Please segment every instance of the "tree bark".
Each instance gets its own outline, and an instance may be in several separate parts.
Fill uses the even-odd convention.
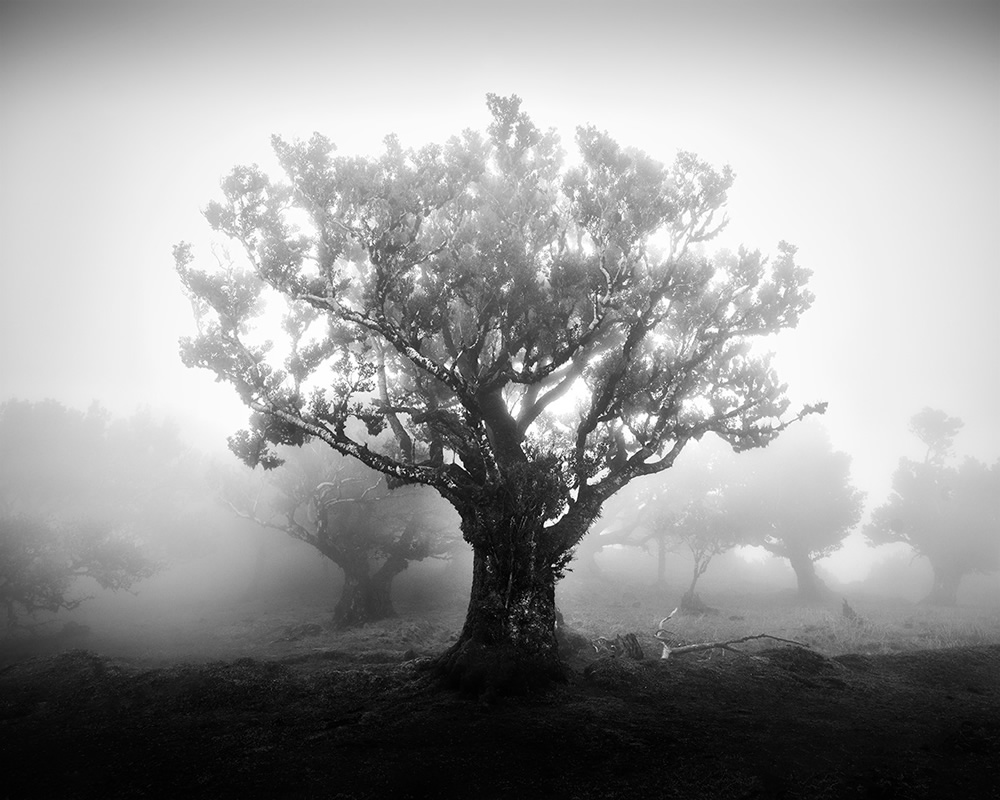
[[[473,546],[474,558],[471,594],[465,623],[457,642],[437,660],[436,669],[447,685],[472,694],[516,693],[565,679],[565,671],[559,656],[556,634],[555,571],[551,560],[540,553],[539,537],[545,535],[538,521],[526,532],[523,526],[510,521],[498,530],[480,531]]]
[[[391,597],[392,580],[407,566],[406,560],[390,558],[382,567],[373,574],[369,574],[367,563],[364,568],[344,569],[345,579],[342,593],[334,612],[334,621],[337,626],[343,628],[353,627],[393,617],[395,613]]]
[[[354,627],[394,616],[394,611],[391,601],[391,588],[388,582],[374,580],[373,576],[346,573],[342,593],[334,612],[334,623],[341,628]]]
[[[823,600],[832,593],[816,572],[814,563],[808,553],[790,552],[787,556],[796,575],[798,587],[798,596],[801,601],[809,603],[818,602]]]
[[[962,575],[954,570],[949,570],[931,563],[934,570],[934,581],[931,591],[921,602],[922,604],[952,607],[957,606],[957,595]]]

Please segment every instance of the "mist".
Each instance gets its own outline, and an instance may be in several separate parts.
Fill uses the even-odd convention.
[[[777,366],[797,402],[830,401],[824,421],[833,449],[850,457],[850,484],[865,496],[860,518],[815,566],[824,583],[835,590],[917,600],[929,580],[927,559],[903,544],[874,546],[861,533],[871,510],[887,500],[898,458],[919,456],[921,446],[908,432],[909,417],[928,405],[964,420],[956,452],[990,464],[1000,452],[1000,429],[990,399],[1000,387],[990,303],[997,290],[1000,147],[995,4],[855,6],[763,4],[753,15],[731,6],[726,14],[673,7],[662,22],[689,31],[668,49],[653,45],[653,23],[634,31],[644,46],[614,44],[581,15],[559,20],[551,9],[536,12],[566,33],[546,40],[535,27],[519,57],[495,66],[468,34],[486,23],[471,12],[450,23],[453,59],[466,65],[455,82],[451,65],[400,32],[429,29],[431,17],[396,8],[411,23],[384,33],[397,61],[425,63],[426,84],[419,93],[396,92],[397,68],[366,68],[365,84],[332,86],[319,76],[338,69],[307,42],[323,28],[313,8],[302,39],[273,41],[274,10],[244,3],[239,14],[182,4],[173,8],[47,2],[7,4],[3,10],[0,94],[8,111],[0,148],[4,292],[0,298],[0,388],[4,399],[40,402],[48,398],[82,412],[94,401],[121,419],[142,409],[171,423],[196,460],[233,461],[224,440],[245,424],[246,412],[230,389],[179,363],[176,340],[192,331],[192,316],[170,263],[170,247],[204,226],[199,213],[232,163],[270,160],[267,137],[323,131],[347,151],[370,152],[392,130],[409,146],[443,138],[481,116],[484,91],[518,91],[539,119],[569,140],[574,125],[591,122],[661,158],[680,146],[735,167],[738,177],[728,205],[729,226],[715,245],[772,247],[780,237],[795,242],[812,275],[816,304],[798,328],[773,342]],[[199,487],[183,533],[158,533],[198,543],[125,593],[103,593],[72,611],[96,629],[102,616],[142,627],[145,614],[171,629],[191,609],[242,603],[254,581],[332,605],[342,576],[315,549],[231,517],[207,487]],[[701,583],[707,595],[731,585],[773,591],[795,588],[788,561],[760,549],[738,547],[712,562]],[[639,547],[603,547],[596,560],[614,579],[641,585],[656,581],[656,563]],[[357,9],[338,18],[337,60],[361,63],[355,35],[373,22]],[[579,65],[582,79],[567,87],[551,65],[574,59],[575,42],[598,40],[600,56]],[[964,577],[962,602],[996,599],[995,575]],[[438,562],[408,569],[399,579],[418,596],[437,582]],[[693,81],[675,68],[710,42],[721,48]],[[686,552],[671,548],[663,582],[683,587]],[[297,66],[293,76],[254,54],[264,51]],[[626,82],[612,73],[635,61]]]
[[[10,797],[216,796],[383,797],[979,797],[1000,785],[1000,383],[996,302],[1000,287],[1000,4],[991,0],[644,3],[360,4],[18,0],[0,3],[0,722]]]
[[[362,507],[361,487],[374,488],[380,479],[316,444],[282,451],[288,461],[273,471],[249,470],[229,452],[202,452],[182,440],[182,423],[144,411],[118,419],[96,404],[84,411],[53,402],[7,401],[0,409],[7,623],[1,654],[5,661],[78,648],[155,663],[248,657],[267,647],[292,648],[388,626],[385,636],[411,625],[436,627],[445,639],[460,628],[472,577],[472,550],[462,539],[456,513],[432,492],[398,489],[374,494],[356,532],[342,516],[334,521],[363,544],[362,558],[376,568],[387,560],[388,542],[420,508],[419,524],[435,544],[416,555],[391,580],[391,606],[384,618],[342,620],[348,561],[301,530],[323,531],[322,492],[334,482],[350,493],[325,502]],[[862,534],[873,503],[852,486],[847,455],[834,449],[823,421],[805,421],[766,449],[738,454],[714,439],[696,443],[671,471],[630,485],[612,500],[577,549],[557,590],[557,602],[566,616],[584,621],[606,602],[652,618],[697,597],[692,615],[731,613],[774,603],[812,614],[833,614],[844,599],[889,623],[917,613],[932,590],[938,549],[960,547],[953,530],[915,548],[903,542],[876,546]],[[9,525],[25,516],[42,520],[58,537],[97,526],[103,538],[83,549],[61,539],[52,552],[73,561],[77,569],[56,581],[46,602],[16,592],[25,581],[45,582],[47,575],[25,568],[17,574],[21,551],[46,554],[43,544],[21,541]],[[996,535],[977,546],[976,565],[961,575],[956,607],[943,611],[955,625],[995,617],[1000,602]],[[798,538],[808,543],[820,593],[806,596],[786,552]],[[722,542],[692,586],[693,543],[706,536]],[[801,489],[790,488],[791,475],[805,476]],[[115,548],[136,547],[128,562]],[[108,581],[106,573],[121,568],[123,576]]]

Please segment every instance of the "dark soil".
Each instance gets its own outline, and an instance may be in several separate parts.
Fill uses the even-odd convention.
[[[825,657],[809,650],[783,646],[756,652],[756,658],[718,652],[658,660],[598,659],[582,651],[572,657],[570,681],[543,693],[484,701],[437,689],[424,668],[429,659],[387,650],[363,654],[323,650],[276,657],[156,666],[79,650],[19,661],[0,670],[0,796],[51,797],[602,798],[1000,798],[1000,644],[883,655]]]

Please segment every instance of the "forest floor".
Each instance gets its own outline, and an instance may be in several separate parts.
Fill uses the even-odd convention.
[[[588,646],[567,655],[571,678],[545,692],[485,701],[438,689],[422,667],[454,638],[463,616],[455,609],[398,618],[345,633],[330,631],[312,609],[246,613],[203,619],[201,630],[175,631],[170,639],[101,639],[95,634],[51,648],[0,652],[0,757],[5,762],[0,797],[609,798],[1000,798],[1000,626],[993,611],[937,612],[901,603],[888,611],[855,603],[862,620],[844,619],[838,607],[799,609],[782,598],[728,598],[722,613],[668,623],[680,641],[716,640],[763,633],[804,641],[808,649],[763,640],[740,645],[745,655],[716,650],[661,660],[651,633],[661,615],[655,597],[610,594],[566,613],[568,623],[588,637],[635,631],[647,656],[641,661],[597,656]]]

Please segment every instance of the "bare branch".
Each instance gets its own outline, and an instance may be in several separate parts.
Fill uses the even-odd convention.
[[[660,625],[653,635],[660,643],[663,649],[660,660],[667,660],[673,655],[678,655],[714,649],[721,649],[747,656],[750,654],[731,648],[733,645],[755,640],[768,639],[797,646],[806,649],[810,649],[808,645],[797,641],[766,634],[750,635],[731,640],[699,643],[677,646],[671,646],[667,640],[671,633],[662,628],[663,623],[670,619],[677,609],[661,621]]]

